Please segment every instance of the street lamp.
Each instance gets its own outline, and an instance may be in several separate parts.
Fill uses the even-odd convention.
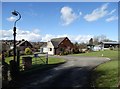
[[[14,16],[19,16],[19,18],[15,20],[14,25],[13,31],[14,33],[13,32],[14,40],[14,61],[16,61],[16,22],[20,20],[21,18],[21,16],[19,12],[14,10],[12,13]]]

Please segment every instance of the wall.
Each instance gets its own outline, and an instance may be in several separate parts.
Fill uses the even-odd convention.
[[[54,55],[54,48],[53,44],[49,41],[50,42],[47,42],[48,54],[53,55]],[[52,50],[50,52],[50,47]]]
[[[67,38],[66,38],[59,44],[59,48],[58,48],[56,53],[59,54],[66,51],[68,52],[72,52],[72,51],[74,47],[70,40]],[[61,49],[62,49],[62,50],[61,51]]]

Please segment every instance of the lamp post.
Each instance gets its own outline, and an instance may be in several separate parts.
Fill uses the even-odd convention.
[[[19,16],[19,17],[16,21],[15,19],[13,31],[14,33],[13,32],[14,40],[14,61],[16,61],[16,26],[17,20],[18,22],[21,18],[21,16],[19,12],[14,10],[12,13],[14,16]]]

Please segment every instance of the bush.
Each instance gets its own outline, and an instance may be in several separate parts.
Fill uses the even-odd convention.
[[[9,56],[13,56],[13,49],[10,49],[8,52],[8,56],[11,57]]]
[[[66,51],[62,54],[67,55],[70,53],[67,51]]]
[[[5,52],[4,53],[5,57],[9,57],[9,52],[7,51]]]
[[[73,48],[73,53],[76,54],[80,53],[79,49],[75,48],[74,50]]]
[[[26,48],[24,53],[27,55],[31,55],[32,54],[32,50],[30,48]]]

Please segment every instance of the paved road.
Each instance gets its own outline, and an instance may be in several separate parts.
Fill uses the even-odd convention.
[[[61,65],[46,71],[42,72],[38,74],[36,74],[30,79],[27,80],[29,81],[24,81],[24,84],[22,88],[20,89],[29,89],[27,88],[34,89],[53,89],[51,88],[59,89],[68,88],[69,86],[69,89],[81,89],[79,88],[86,89],[90,89],[88,88],[90,84],[89,85],[90,79],[90,70],[101,63],[102,63],[109,60],[108,58],[92,57],[84,57],[76,56],[72,56],[68,55],[70,56],[50,56],[52,57],[63,58],[68,61],[67,62]]]

